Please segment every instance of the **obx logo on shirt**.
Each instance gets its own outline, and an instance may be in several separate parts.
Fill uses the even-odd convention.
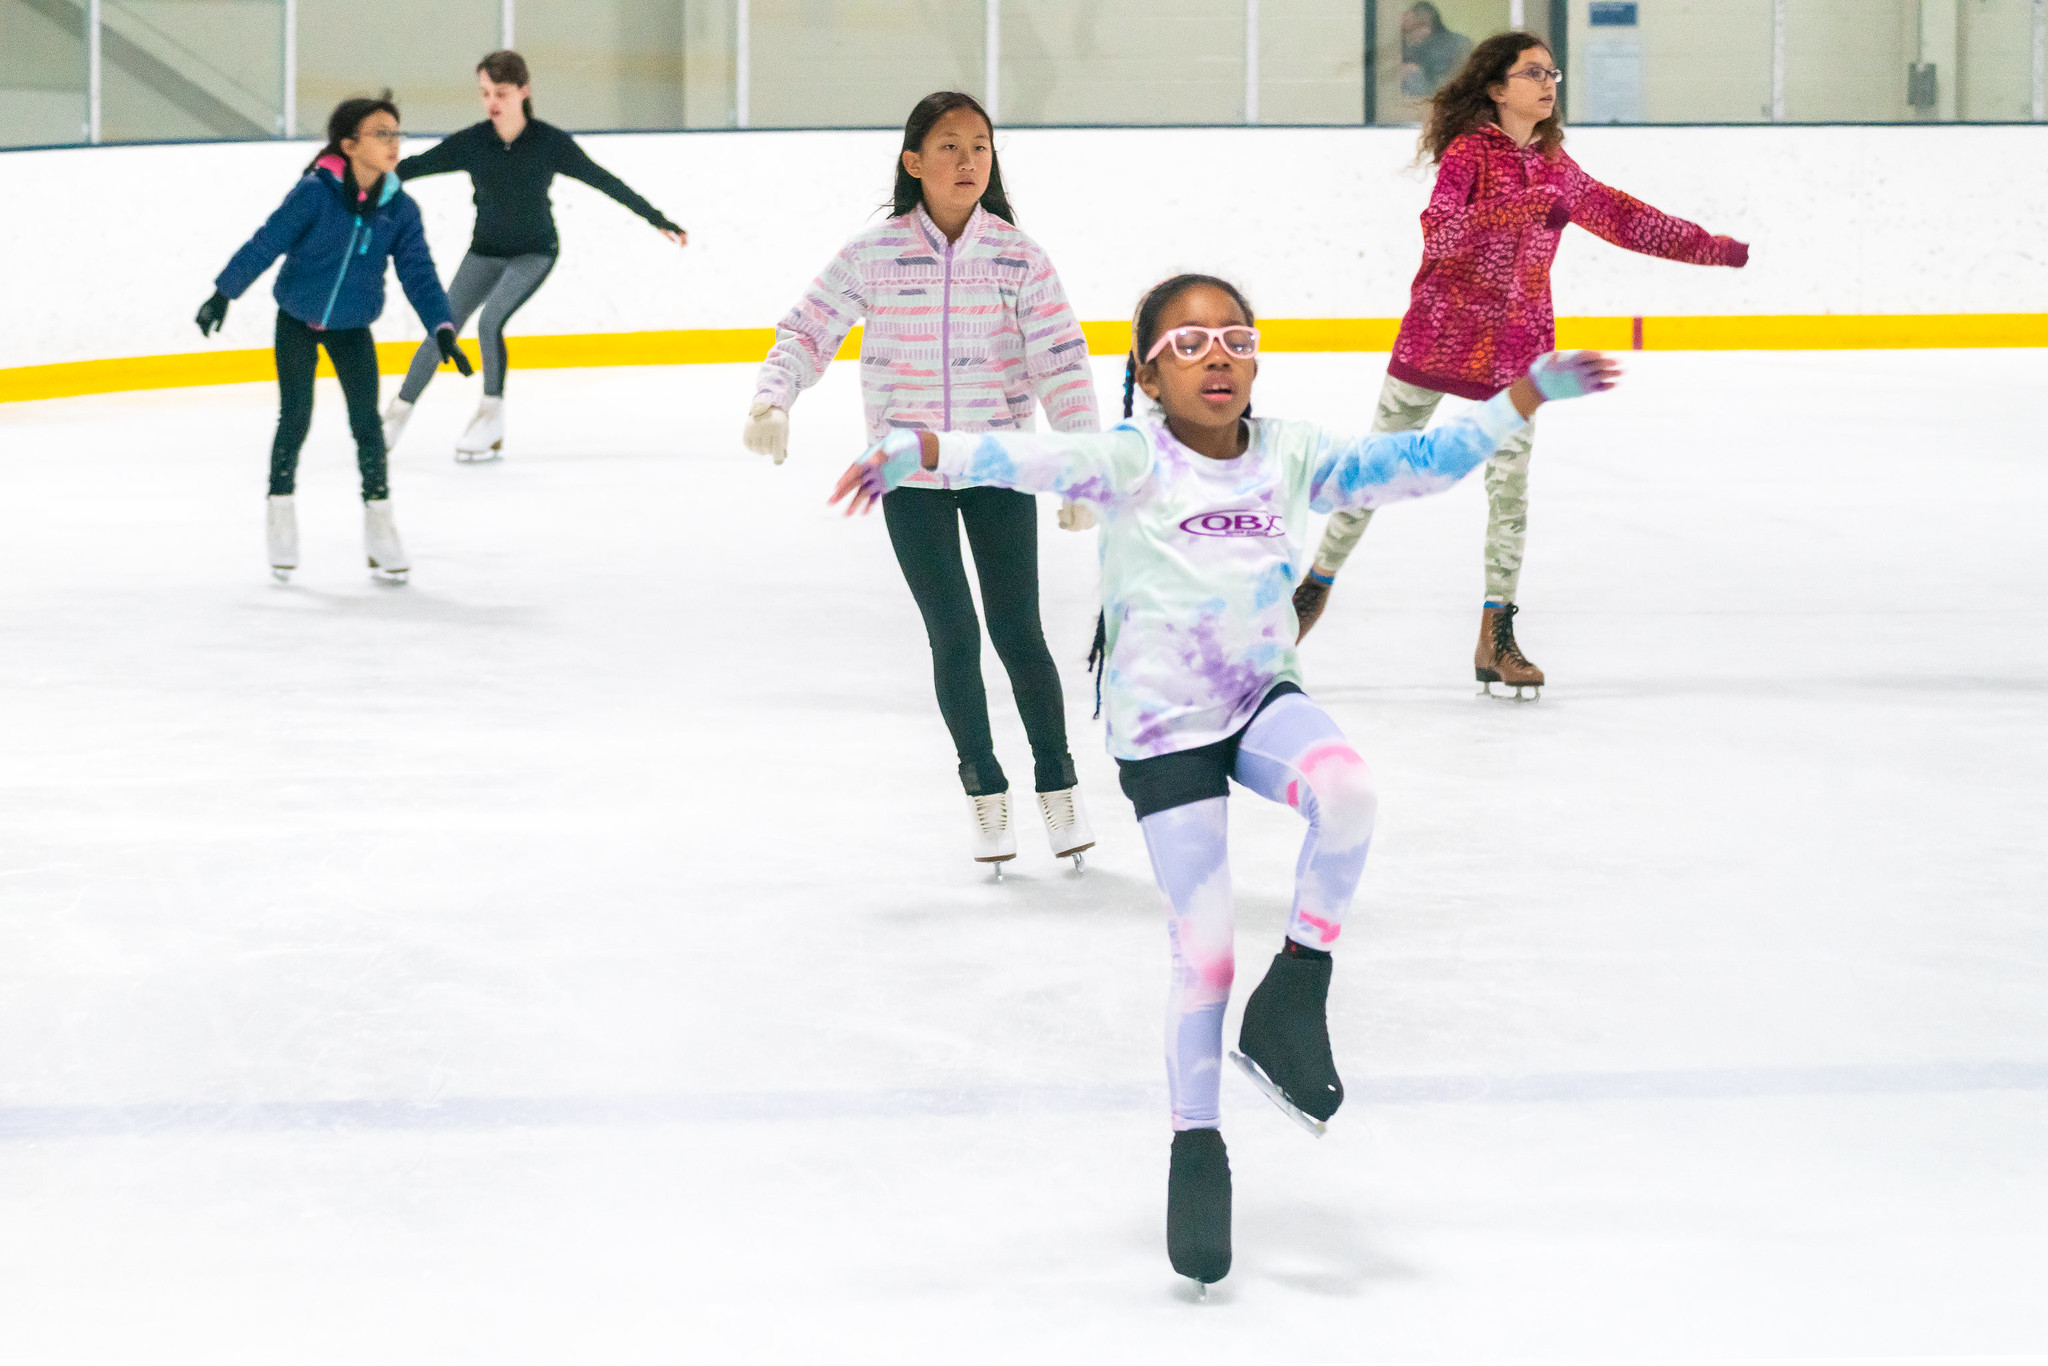
[[[1197,536],[1270,538],[1285,536],[1282,517],[1278,514],[1248,510],[1228,510],[1204,513],[1187,518],[1179,524],[1182,530]]]

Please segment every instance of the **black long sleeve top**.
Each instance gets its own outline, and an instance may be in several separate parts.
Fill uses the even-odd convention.
[[[455,171],[466,171],[472,177],[476,218],[470,251],[481,256],[506,257],[527,254],[559,254],[559,243],[548,192],[552,178],[560,173],[594,187],[662,230],[680,231],[679,227],[617,177],[590,159],[569,133],[531,117],[515,141],[504,143],[488,120],[453,133],[424,153],[403,159],[395,170],[401,180]]]

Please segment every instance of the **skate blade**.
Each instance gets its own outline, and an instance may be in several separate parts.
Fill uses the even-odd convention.
[[[1085,857],[1082,851],[1076,851],[1066,857],[1071,858],[1075,874],[1085,873],[1086,869]]]
[[[382,584],[394,586],[400,586],[406,583],[409,570],[387,570],[373,565],[371,568],[373,581]]]
[[[502,459],[502,443],[498,443],[486,450],[479,451],[457,450],[454,457],[458,463],[491,463]]]
[[[1327,1123],[1314,1118],[1294,1105],[1285,1095],[1248,1057],[1232,1049],[1228,1055],[1255,1087],[1286,1115],[1318,1138],[1326,1135]]]
[[[295,566],[272,566],[271,571],[275,580],[280,583],[288,583],[291,575],[294,571]]]

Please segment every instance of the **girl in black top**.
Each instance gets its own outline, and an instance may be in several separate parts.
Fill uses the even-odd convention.
[[[451,135],[425,153],[402,160],[396,168],[400,180],[461,170],[472,176],[476,217],[472,243],[447,291],[458,331],[481,305],[479,330],[485,377],[483,402],[456,447],[458,461],[493,460],[500,454],[504,427],[502,397],[507,358],[503,330],[510,317],[535,293],[553,266],[560,247],[547,190],[558,173],[591,185],[638,214],[678,246],[687,245],[687,233],[619,179],[591,160],[567,132],[532,117],[530,74],[524,59],[514,51],[495,51],[476,67],[486,120]],[[384,417],[385,446],[395,447],[412,409],[441,360],[431,340],[416,353],[406,378]]]

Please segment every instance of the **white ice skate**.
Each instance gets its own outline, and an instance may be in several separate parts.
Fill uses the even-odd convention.
[[[388,499],[365,501],[365,541],[368,564],[379,581],[403,584],[409,569],[409,561],[396,529]]]
[[[1096,843],[1077,787],[1062,790],[1038,793],[1038,801],[1044,818],[1051,847],[1056,858],[1072,858],[1076,872],[1085,869],[1083,854]]]
[[[394,397],[386,408],[382,421],[383,440],[387,454],[395,450],[415,406],[399,397]]]
[[[1011,824],[1008,793],[969,796],[972,830],[970,838],[975,861],[994,865],[997,881],[1002,877],[1002,864],[1016,856],[1017,848],[1014,829]]]
[[[485,396],[481,401],[479,408],[457,443],[455,457],[459,463],[480,463],[501,459],[505,428],[502,397]]]
[[[269,560],[274,577],[280,582],[287,582],[298,564],[298,538],[294,497],[290,495],[270,495],[267,500],[266,522]]]

